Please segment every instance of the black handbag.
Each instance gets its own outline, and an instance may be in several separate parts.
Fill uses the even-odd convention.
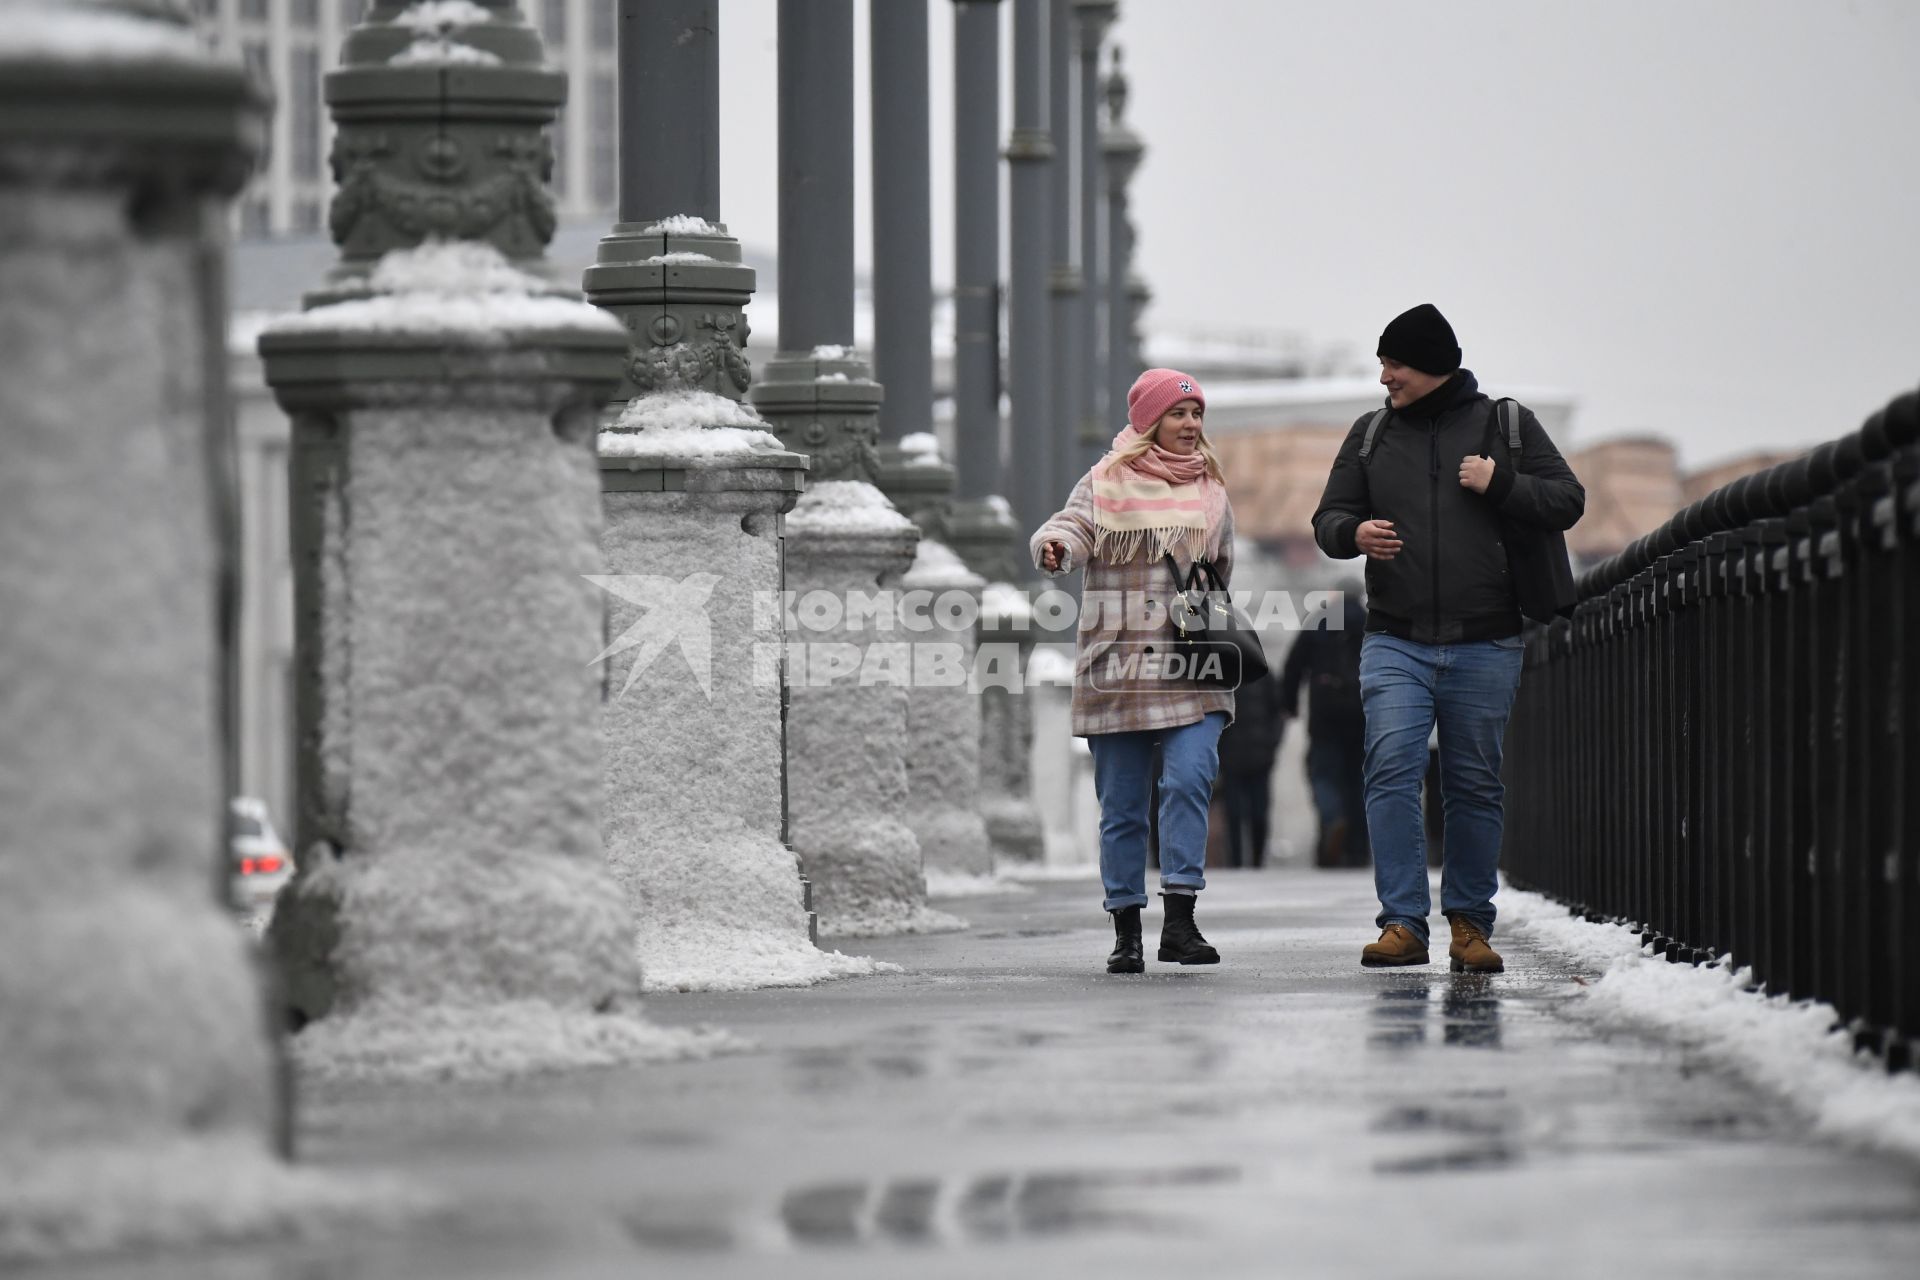
[[[1243,611],[1234,606],[1214,564],[1197,556],[1183,581],[1175,558],[1169,553],[1163,556],[1175,583],[1175,594],[1168,611],[1176,629],[1176,651],[1185,657],[1188,670],[1200,673],[1193,678],[1202,685],[1230,690],[1261,680],[1271,672],[1259,635]]]

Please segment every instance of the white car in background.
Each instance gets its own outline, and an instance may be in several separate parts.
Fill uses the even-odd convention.
[[[279,889],[292,877],[293,865],[291,855],[272,826],[264,800],[242,796],[230,800],[230,897],[236,909],[249,916],[267,911]]]

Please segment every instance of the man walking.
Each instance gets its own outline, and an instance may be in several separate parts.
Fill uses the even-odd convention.
[[[1338,453],[1313,522],[1317,544],[1336,559],[1366,555],[1368,611],[1361,657],[1361,687],[1366,723],[1364,782],[1378,898],[1380,938],[1363,949],[1361,963],[1370,967],[1427,963],[1430,903],[1419,800],[1429,734],[1437,723],[1444,814],[1442,908],[1452,927],[1449,954],[1454,971],[1500,972],[1504,963],[1490,945],[1503,821],[1502,742],[1522,666],[1522,621],[1506,554],[1508,537],[1570,528],[1583,513],[1585,492],[1532,412],[1518,407],[1518,454],[1500,438],[1498,409],[1464,367],[1452,327],[1431,303],[1394,317],[1377,345],[1388,405],[1357,420]]]

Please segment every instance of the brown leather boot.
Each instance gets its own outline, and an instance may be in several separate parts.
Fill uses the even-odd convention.
[[[1458,915],[1449,917],[1451,926],[1451,941],[1449,950],[1451,972],[1499,973],[1504,971],[1503,959],[1489,944],[1484,932],[1470,920]]]
[[[1364,967],[1383,967],[1428,964],[1429,956],[1427,947],[1406,925],[1390,924],[1383,931],[1379,939],[1363,947],[1361,963]]]

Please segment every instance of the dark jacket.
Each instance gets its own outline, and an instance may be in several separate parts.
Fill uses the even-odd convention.
[[[1352,592],[1345,597],[1341,630],[1318,628],[1297,635],[1276,682],[1285,715],[1298,716],[1299,694],[1303,685],[1308,689],[1308,734],[1314,740],[1358,744],[1364,737],[1364,717],[1359,680],[1360,650],[1365,622],[1365,610]]]
[[[1284,728],[1284,711],[1276,679],[1264,679],[1236,690],[1234,719],[1223,731],[1218,744],[1219,772],[1224,777],[1262,776],[1271,772],[1276,760]]]
[[[1490,450],[1496,469],[1485,496],[1462,487],[1457,477],[1462,457],[1483,452],[1494,410],[1470,371],[1462,370],[1426,397],[1388,415],[1378,431],[1370,459],[1364,465],[1359,456],[1371,410],[1356,421],[1339,451],[1313,522],[1316,541],[1329,556],[1346,559],[1359,555],[1355,530],[1364,519],[1391,519],[1403,545],[1393,560],[1367,560],[1368,628],[1420,643],[1437,645],[1518,635],[1523,626],[1508,574],[1503,523],[1565,531],[1584,511],[1584,490],[1531,410],[1520,409],[1522,451],[1517,471],[1500,443]]]

